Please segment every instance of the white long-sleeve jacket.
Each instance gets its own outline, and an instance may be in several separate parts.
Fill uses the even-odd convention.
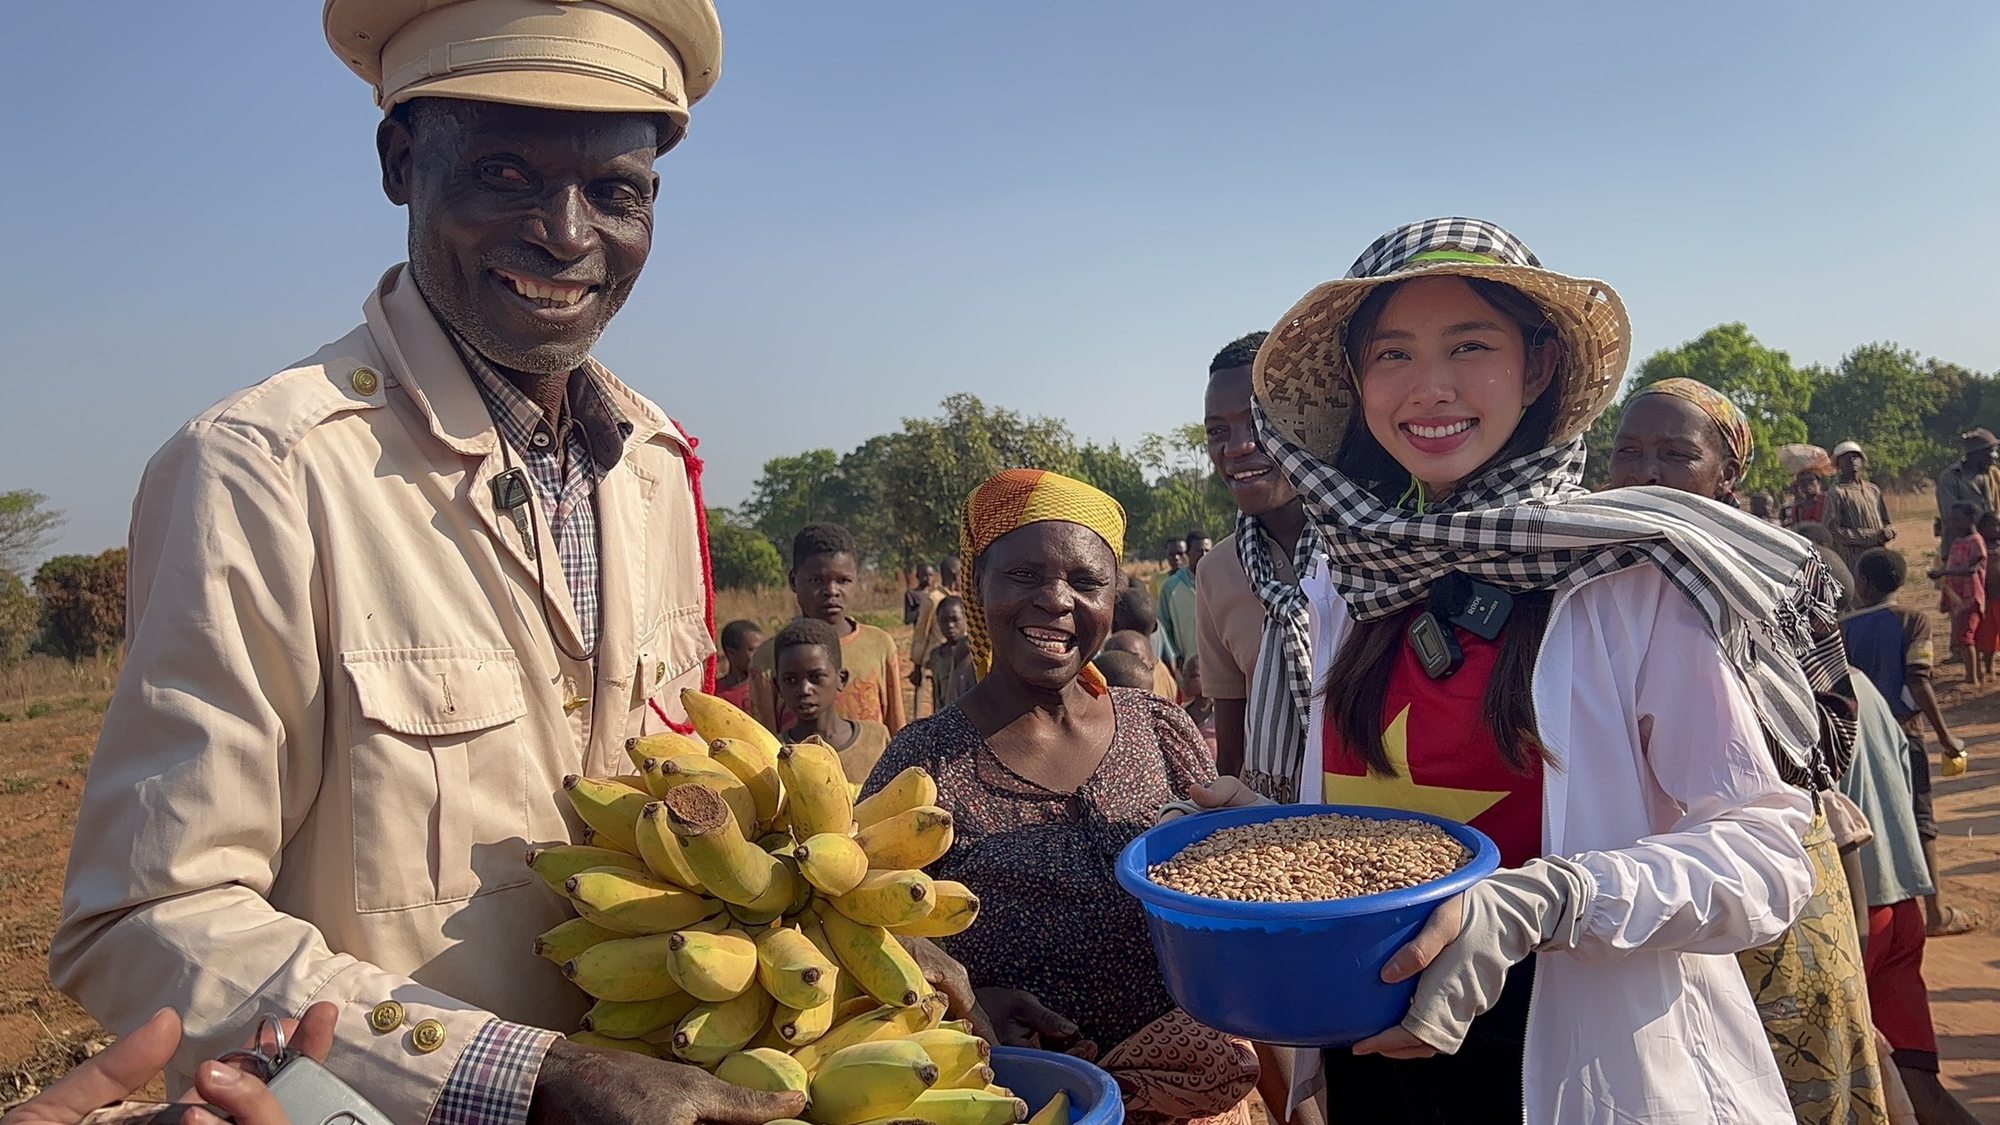
[[[1747,693],[1699,612],[1652,567],[1636,566],[1598,578],[1557,597],[1531,683],[1541,739],[1556,762],[1544,775],[1543,852],[1575,859],[1590,876],[1580,948],[1538,957],[1523,1070],[1527,1125],[1790,1123],[1793,1112],[1734,952],[1772,942],[1795,919],[1812,891],[1812,872],[1801,840],[1813,817],[1809,796],[1778,779]],[[1323,572],[1302,583],[1312,605],[1314,683],[1321,683],[1353,621]],[[1323,704],[1314,703],[1300,800],[1316,803],[1322,789]]]

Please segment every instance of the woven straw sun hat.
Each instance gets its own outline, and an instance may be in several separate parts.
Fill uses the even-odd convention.
[[[1523,242],[1497,225],[1477,219],[1450,216],[1413,223],[1381,235],[1359,256],[1344,278],[1319,285],[1292,307],[1270,333],[1253,364],[1253,391],[1268,420],[1281,436],[1316,454],[1328,457],[1341,445],[1358,400],[1356,379],[1346,360],[1346,329],[1352,316],[1371,291],[1384,284],[1426,277],[1455,276],[1482,278],[1512,286],[1536,302],[1552,320],[1565,350],[1553,392],[1560,395],[1550,444],[1562,444],[1582,433],[1615,398],[1629,357],[1631,333],[1627,312],[1617,293],[1603,281],[1572,277],[1546,270]]]

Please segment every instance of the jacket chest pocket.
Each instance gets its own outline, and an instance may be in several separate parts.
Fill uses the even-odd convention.
[[[634,707],[646,710],[647,700],[655,701],[670,714],[679,717],[683,711],[678,697],[680,687],[700,687],[700,672],[703,662],[716,649],[705,624],[705,606],[698,603],[671,609],[663,613],[652,628],[641,637],[636,647],[638,661]]]
[[[522,862],[529,833],[525,699],[518,659],[512,651],[469,648],[360,650],[342,654],[361,715],[350,752],[356,909],[363,912],[389,911],[463,900],[527,882],[532,875]]]

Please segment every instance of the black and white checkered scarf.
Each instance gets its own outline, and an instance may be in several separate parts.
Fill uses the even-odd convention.
[[[1830,787],[1845,767],[1845,752],[1822,747],[1822,706],[1815,694],[1829,691],[1846,664],[1834,607],[1840,588],[1805,539],[1711,500],[1666,488],[1636,487],[1591,494],[1579,486],[1585,457],[1582,437],[1492,467],[1418,514],[1387,504],[1325,462],[1277,434],[1257,410],[1261,441],[1303,496],[1308,517],[1325,546],[1331,579],[1358,621],[1378,620],[1423,601],[1433,581],[1454,570],[1511,591],[1567,589],[1604,574],[1642,564],[1652,564],[1701,611],[1748,688],[1786,782],[1816,790]]]
[[[1294,803],[1305,750],[1312,689],[1308,602],[1297,581],[1287,583],[1278,576],[1261,520],[1254,516],[1239,512],[1235,533],[1236,548],[1250,585],[1265,610],[1264,623],[1247,707],[1245,759],[1241,777],[1252,789],[1282,803]],[[1295,578],[1304,579],[1320,552],[1319,538],[1309,527],[1299,537],[1292,560]]]

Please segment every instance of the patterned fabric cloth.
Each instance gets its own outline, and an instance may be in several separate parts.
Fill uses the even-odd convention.
[[[1814,891],[1799,919],[1773,944],[1738,954],[1800,1125],[1882,1125],[1887,1119],[1873,1035],[1868,991],[1852,900],[1836,848],[1823,815],[1817,816],[1804,841],[1814,868]]]
[[[1754,438],[1746,416],[1738,406],[1719,391],[1694,379],[1675,377],[1652,383],[1639,390],[1636,394],[1664,394],[1690,402],[1712,419],[1721,433],[1726,450],[1747,470],[1755,454]],[[1725,486],[1733,486],[1735,480],[1725,482]]]
[[[1260,1063],[1250,1042],[1210,1029],[1176,1008],[1145,1026],[1096,1062],[1116,1080],[1124,1096],[1126,1121],[1136,1125],[1161,1125],[1174,1121],[1207,1121],[1217,1125],[1235,1118],[1231,1111],[1241,1107],[1260,1076]]]
[[[1043,521],[1074,522],[1095,532],[1105,540],[1115,556],[1121,557],[1127,517],[1116,500],[1090,485],[1059,474],[1035,469],[1013,469],[1000,472],[976,488],[965,502],[961,514],[961,556],[968,566],[975,566],[978,557],[1000,537],[1020,527]],[[966,607],[974,666],[981,678],[991,670],[992,657],[991,644],[975,583],[967,582],[961,595]],[[1086,663],[1079,678],[1093,693],[1102,695],[1107,685],[1095,667]]]
[[[520,457],[555,545],[585,651],[594,655],[599,627],[599,548],[594,493],[596,480],[617,465],[632,427],[598,381],[602,377],[593,359],[570,376],[567,409],[557,424],[551,424],[544,411],[495,369],[482,355],[447,329],[505,443]]]
[[[454,1067],[429,1118],[429,1125],[522,1125],[527,1119],[533,1088],[545,1056],[558,1035],[553,1032],[495,1019],[488,1021],[474,1037]]]
[[[1235,540],[1238,554],[1251,588],[1265,609],[1264,627],[1247,706],[1245,758],[1242,779],[1259,793],[1282,803],[1296,803],[1312,693],[1308,601],[1298,583],[1281,581],[1271,556],[1271,544],[1258,517],[1239,512]],[[1294,574],[1303,580],[1320,550],[1318,536],[1308,531],[1300,534],[1294,552]]]
[[[1510,590],[1563,589],[1626,567],[1652,564],[1702,612],[1746,685],[1774,747],[1780,773],[1788,782],[1819,790],[1831,787],[1851,752],[1852,710],[1845,711],[1846,739],[1832,752],[1821,749],[1821,700],[1846,672],[1835,611],[1838,586],[1805,540],[1712,500],[1656,486],[1589,493],[1580,488],[1585,442],[1580,438],[1493,466],[1419,514],[1387,504],[1318,457],[1281,437],[1255,404],[1261,439],[1297,488],[1325,544],[1332,582],[1362,622],[1389,616],[1424,599],[1432,582],[1454,570]]]

